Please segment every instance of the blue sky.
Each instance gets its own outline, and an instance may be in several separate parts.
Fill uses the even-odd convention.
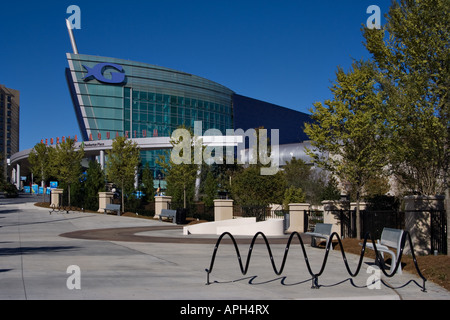
[[[331,98],[329,88],[334,80],[337,66],[348,69],[353,59],[370,58],[364,46],[361,29],[369,16],[366,11],[370,5],[379,5],[382,15],[388,12],[391,0],[294,1],[210,0],[91,1],[78,0],[56,1],[9,1],[1,4],[0,27],[0,83],[21,92],[20,150],[31,148],[42,139],[80,135],[63,71],[68,66],[65,53],[72,51],[65,23],[67,6],[74,4],[81,8],[81,30],[74,30],[80,53],[125,59],[158,65],[194,74],[225,85],[237,93],[308,113],[314,102]]]

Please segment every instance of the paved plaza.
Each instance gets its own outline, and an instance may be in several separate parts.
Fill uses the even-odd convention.
[[[184,236],[181,228],[169,223],[150,220],[99,214],[77,212],[49,214],[49,210],[33,206],[38,199],[31,196],[16,199],[0,199],[0,300],[70,300],[188,300],[192,301],[213,300],[254,300],[341,299],[385,299],[392,300],[409,299],[450,300],[450,293],[437,285],[427,281],[427,293],[422,292],[417,283],[421,285],[422,281],[416,274],[404,273],[388,279],[383,276],[379,289],[367,289],[367,279],[374,274],[366,272],[374,262],[366,258],[359,276],[351,278],[347,272],[340,251],[331,251],[324,273],[319,279],[320,289],[311,289],[312,281],[305,264],[300,246],[292,245],[284,272],[278,277],[273,271],[267,250],[263,243],[254,246],[248,274],[241,274],[233,245],[228,242],[220,246],[214,268],[210,276],[211,285],[206,285],[207,275],[205,271],[209,267],[217,236]],[[288,237],[284,238],[269,239],[275,264],[280,267]],[[316,273],[321,267],[325,251],[306,245],[307,255],[313,269]],[[239,238],[239,247],[244,264],[247,258],[249,238]],[[350,267],[355,270],[359,256],[347,255]]]

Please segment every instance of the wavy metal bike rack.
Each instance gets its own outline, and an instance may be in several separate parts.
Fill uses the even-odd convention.
[[[267,248],[273,269],[276,275],[281,275],[284,269],[290,247],[294,237],[297,237],[301,246],[305,262],[309,273],[312,277],[312,289],[319,289],[320,287],[318,282],[319,278],[324,272],[333,238],[336,237],[339,243],[342,256],[347,271],[351,277],[355,277],[359,274],[362,264],[365,252],[367,240],[370,238],[372,240],[376,257],[375,261],[380,263],[382,272],[386,277],[391,278],[396,274],[397,270],[400,265],[407,238],[411,249],[413,261],[418,274],[423,281],[422,291],[426,293],[425,283],[427,280],[420,271],[416,258],[412,241],[409,232],[405,231],[402,236],[399,257],[392,273],[386,272],[384,261],[377,249],[376,243],[369,233],[365,235],[358,264],[355,272],[352,272],[348,263],[340,237],[336,232],[331,235],[327,245],[321,269],[318,273],[314,273],[310,265],[303,241],[299,233],[297,232],[292,233],[287,243],[280,269],[277,268],[273,257],[269,242],[266,236],[261,232],[256,233],[251,242],[245,266],[244,268],[238,246],[236,241],[232,234],[228,232],[223,233],[218,239],[214,249],[209,269],[204,269],[207,273],[207,286],[211,283],[209,277],[213,269],[217,252],[222,240],[225,236],[229,236],[234,246],[241,271],[243,275],[247,274],[251,258],[253,247],[258,237],[261,236],[263,239]]]
[[[53,206],[49,207],[53,210],[49,211],[50,214],[55,213],[61,213],[66,212],[64,213],[69,214],[70,210],[71,211],[77,212],[75,211],[81,212],[85,212],[84,209],[76,208],[78,207],[68,206],[58,206],[53,205]]]

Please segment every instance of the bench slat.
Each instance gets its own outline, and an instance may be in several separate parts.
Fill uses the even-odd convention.
[[[380,241],[381,244],[386,246],[391,247],[398,249],[403,232],[403,230],[387,228],[384,228],[382,232],[381,238]]]
[[[117,216],[118,214],[120,217],[120,213],[121,205],[113,204],[106,204],[105,209],[104,207],[104,212],[106,215],[107,211],[113,211],[117,213]]]
[[[111,204],[107,204],[106,207],[106,209],[111,210],[120,210],[120,205]]]
[[[392,256],[391,264],[391,268],[390,270],[392,273],[398,260],[401,243],[402,236],[404,231],[399,229],[384,228],[381,235],[381,239],[376,243],[377,249],[381,254],[384,259],[383,253],[387,253]],[[374,250],[374,245],[371,243],[366,243],[366,247],[370,249]],[[402,274],[401,264],[400,264],[397,271],[398,274]],[[397,253],[396,253],[389,249],[389,247],[397,250]]]
[[[312,240],[312,246],[315,246],[315,238],[322,238],[326,239],[326,247],[328,244],[328,242],[332,232],[332,224],[317,223],[315,227],[314,232],[307,232],[304,234],[311,236]]]
[[[331,235],[332,225],[333,224],[327,224],[319,223],[315,225],[314,233],[324,234],[327,235]]]
[[[173,223],[176,224],[176,217],[177,211],[175,210],[162,209],[160,215],[159,214],[159,219],[160,221],[162,217],[171,218]]]

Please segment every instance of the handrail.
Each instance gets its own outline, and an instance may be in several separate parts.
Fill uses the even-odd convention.
[[[376,243],[370,233],[366,233],[362,247],[360,257],[355,272],[352,272],[346,257],[343,245],[339,236],[336,232],[332,233],[326,247],[324,258],[319,273],[314,273],[310,265],[309,261],[302,238],[298,232],[293,232],[289,238],[286,247],[280,269],[277,268],[273,257],[271,248],[267,238],[262,232],[256,233],[251,242],[246,262],[244,268],[239,249],[236,241],[232,234],[228,232],[224,232],[218,239],[214,249],[209,269],[204,269],[207,273],[207,285],[211,284],[209,277],[213,269],[218,249],[224,237],[226,236],[230,237],[235,249],[240,269],[243,275],[247,275],[254,244],[260,235],[264,241],[269,254],[273,270],[277,276],[281,275],[284,269],[285,265],[293,238],[297,237],[302,250],[307,269],[312,278],[312,289],[319,289],[318,279],[324,272],[333,238],[336,237],[340,247],[342,257],[347,271],[351,277],[356,277],[360,272],[365,252],[367,240],[370,238],[372,240],[376,257],[374,260],[380,262],[383,274],[389,278],[395,275],[400,265],[407,237],[410,245],[413,261],[419,277],[423,280],[422,292],[426,292],[425,283],[427,280],[422,274],[419,268],[409,232],[405,231],[402,236],[398,260],[394,269],[391,273],[386,272],[384,262],[377,248]]]

